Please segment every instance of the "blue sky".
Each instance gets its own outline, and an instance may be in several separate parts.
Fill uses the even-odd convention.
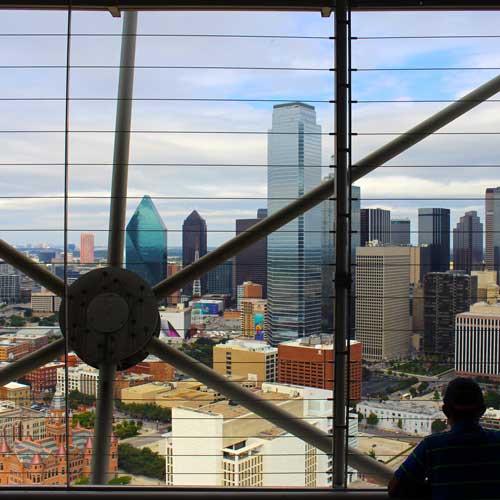
[[[213,167],[130,166],[130,216],[143,193],[153,196],[169,230],[169,245],[179,245],[182,220],[195,208],[207,219],[210,245],[215,245],[234,235],[234,218],[252,217],[258,207],[266,206],[266,170],[262,167],[228,167],[223,164],[266,164],[266,135],[204,135],[145,133],[132,135],[131,163],[207,163]],[[444,103],[372,102],[441,99],[454,99],[497,74],[498,70],[410,71],[381,71],[385,68],[468,67],[500,67],[500,38],[448,38],[440,39],[359,39],[353,41],[353,94],[353,98],[364,102],[354,104],[353,131],[361,134],[353,138],[353,159],[357,160],[393,137],[364,135],[373,132],[400,133],[443,107]],[[361,181],[363,206],[390,208],[395,217],[409,217],[415,222],[417,206],[451,207],[453,225],[464,210],[477,209],[483,219],[483,188],[500,184],[497,167],[464,169],[453,165],[499,165],[500,148],[498,135],[440,135],[428,139],[391,163],[399,168],[385,166]],[[1,213],[0,236],[14,243],[62,242],[63,171],[62,165],[18,165],[22,163],[62,163],[64,156],[62,133],[1,133],[0,207]],[[70,111],[70,184],[69,225],[71,229],[70,241],[78,241],[80,231],[96,231],[98,245],[106,242],[110,166],[113,150],[113,133],[115,113],[114,101],[72,101]],[[261,71],[137,69],[135,84],[135,97],[298,99],[327,100],[333,98],[331,71]],[[137,65],[202,65],[327,68],[333,64],[332,40],[230,38],[160,37],[143,36],[137,40]],[[319,14],[263,13],[140,13],[139,34],[230,34],[332,36],[332,19],[321,18]],[[138,130],[266,131],[271,125],[272,103],[259,103],[135,101],[132,128]],[[354,14],[352,34],[358,37],[448,35],[499,35],[500,13],[435,13]],[[75,36],[72,40],[72,65],[118,65],[120,38],[96,35],[121,33],[121,20],[104,13],[75,12],[73,16],[73,33],[97,36]],[[64,130],[64,101],[0,101],[0,130]],[[64,97],[65,69],[0,69],[0,97]],[[65,37],[24,37],[2,37],[0,65],[65,65]],[[66,33],[66,14],[60,12],[1,12],[3,33]],[[115,97],[118,69],[74,69],[71,74],[71,97]],[[451,132],[500,132],[500,102],[487,102],[447,128]],[[333,106],[325,102],[315,104],[324,133],[332,130]],[[327,165],[334,147],[332,137],[323,137],[323,165]]]

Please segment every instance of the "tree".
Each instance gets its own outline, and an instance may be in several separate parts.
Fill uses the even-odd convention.
[[[434,397],[433,395],[434,400],[438,401],[439,400],[441,399],[439,392],[436,389],[434,392]]]
[[[429,385],[430,384],[426,381],[421,382],[417,388],[417,389],[419,393],[423,393],[424,391],[428,389]]]
[[[374,447],[373,447],[369,450],[368,454],[371,458],[376,459],[376,455]]]
[[[90,483],[90,481],[88,477],[87,476],[83,476],[76,480],[75,479],[74,485],[89,485]]]
[[[127,404],[120,401],[116,401],[115,405],[118,410],[134,418],[141,419],[147,419],[153,421],[158,421],[164,423],[171,423],[171,408],[164,408],[152,403],[143,404],[133,403]]]
[[[379,420],[378,416],[376,414],[372,413],[371,412],[367,418],[367,424],[370,425],[375,426],[378,424]]]
[[[431,429],[433,433],[446,431],[447,425],[445,421],[440,419],[436,419],[438,420],[434,420],[431,425]]]
[[[417,391],[414,387],[410,387],[409,391],[412,397],[415,397],[417,395]]]
[[[78,413],[73,416],[72,426],[75,427],[79,422],[82,427],[89,429],[93,429],[95,427],[95,423],[96,417],[95,412],[90,412],[86,412]]]
[[[142,428],[142,422],[137,423],[132,420],[128,421],[129,420],[124,420],[116,425],[114,428],[114,432],[116,436],[120,439],[126,439],[135,436],[139,434],[139,429]]]
[[[484,398],[486,407],[490,408],[500,409],[500,394],[494,391],[489,390],[484,394]]]
[[[128,444],[119,444],[118,449],[118,464],[119,468],[131,474],[137,474],[164,480],[165,476],[165,469],[166,465],[165,458],[147,447],[140,449],[138,449]]]
[[[132,479],[131,476],[118,476],[114,478],[112,478],[109,482],[108,480],[108,485],[129,485]]]
[[[69,398],[69,404],[71,409],[77,409],[81,405],[88,406],[92,406],[96,403],[96,398],[91,395],[87,395],[82,393],[77,390],[71,390],[68,396]]]
[[[26,321],[23,317],[15,315],[14,315],[9,318],[10,322],[10,326],[15,327],[21,327],[26,325]]]
[[[402,429],[403,425],[402,419],[400,418],[399,417],[397,424],[399,429]]]
[[[358,422],[362,422],[364,418],[364,415],[360,412],[358,412]]]

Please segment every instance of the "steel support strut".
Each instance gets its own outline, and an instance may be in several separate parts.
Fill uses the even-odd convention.
[[[162,299],[203,275],[211,269],[224,262],[249,246],[270,234],[334,194],[335,188],[335,180],[331,179],[320,184],[320,185],[237,236],[228,241],[177,273],[154,286],[153,290],[158,299]],[[475,107],[482,102],[500,91],[500,76],[497,76],[408,131],[364,158],[351,167],[351,182],[353,183],[417,143]]]
[[[124,14],[122,33],[119,81],[115,133],[111,199],[108,244],[108,261],[110,266],[121,266],[123,262],[126,214],[129,153],[130,147],[130,133],[133,98],[133,90],[137,21],[137,12],[130,11]]]
[[[111,441],[113,429],[114,386],[114,382],[116,374],[116,365],[109,363],[103,363],[99,368],[99,376],[95,431],[93,442],[92,463],[91,484],[106,484],[111,477],[109,469],[111,448]]]
[[[65,339],[61,338],[18,360],[11,363],[0,370],[0,386],[4,385],[15,380],[40,367],[50,362],[56,358],[65,354]]]
[[[334,437],[333,484],[334,488],[343,488],[347,486],[346,481],[347,423],[346,379],[348,351],[347,346],[350,329],[350,300],[351,278],[350,270],[351,240],[351,209],[350,196],[351,188],[349,166],[349,114],[350,110],[349,95],[350,68],[348,66],[350,46],[348,0],[337,0],[335,15],[335,93],[336,97],[335,116],[336,135],[335,154],[336,169],[335,174],[336,200],[335,233],[335,295],[334,301],[335,329],[334,378],[334,417],[333,421]]]
[[[110,215],[108,243],[108,260],[110,266],[120,267],[123,263],[127,195],[129,154],[135,56],[137,24],[137,12],[130,11],[124,14],[121,44],[120,69],[116,121]],[[109,479],[110,452],[113,427],[113,415],[116,366],[112,361],[102,363],[99,367],[99,390],[96,412],[96,424],[93,446],[91,483],[96,484],[106,484]],[[112,348],[111,342],[105,341],[102,348],[107,350]]]
[[[4,241],[0,239],[0,258],[37,282],[60,297],[64,296],[64,281],[59,278],[50,272],[42,265],[35,262],[22,253],[17,250]]]

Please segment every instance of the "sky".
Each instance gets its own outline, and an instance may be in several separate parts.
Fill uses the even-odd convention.
[[[327,175],[333,148],[333,112],[333,59],[333,20],[313,13],[139,13],[136,65],[142,66],[217,66],[265,68],[292,68],[296,70],[137,68],[135,80],[130,159],[128,218],[145,193],[153,198],[169,231],[169,246],[180,245],[182,221],[194,208],[207,220],[210,247],[233,237],[236,218],[254,217],[258,207],[266,207],[267,131],[271,125],[273,102],[209,102],[191,99],[257,99],[282,101],[303,100],[314,105],[324,134],[322,142],[323,174]],[[446,105],[443,101],[455,99],[496,75],[500,69],[500,12],[452,13],[353,13],[352,96],[354,100],[352,121],[354,162]],[[0,237],[14,244],[62,243],[64,178],[65,73],[67,15],[63,12],[2,11],[0,61]],[[484,222],[484,189],[499,185],[500,129],[500,95],[440,131],[453,134],[432,136],[360,181],[363,207],[390,208],[392,217],[410,217],[415,240],[417,207],[450,207],[453,227],[466,210],[477,210]],[[107,242],[107,229],[118,68],[74,68],[70,75],[69,194],[69,241],[78,243],[80,232],[95,232],[98,246]],[[72,13],[71,66],[118,66],[120,53],[120,36],[122,20],[105,13]],[[289,36],[294,38],[255,38],[171,36],[196,34]],[[160,101],[166,98],[187,99],[183,101]],[[256,132],[242,134],[212,132]]]

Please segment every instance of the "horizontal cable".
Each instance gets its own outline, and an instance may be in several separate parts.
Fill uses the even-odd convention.
[[[131,35],[126,33],[71,33],[70,38],[83,37],[115,37],[121,39],[130,36],[139,38],[152,37],[179,38],[240,38],[285,39],[324,40],[334,40],[334,36],[315,36],[293,35],[264,35],[242,34],[197,34],[149,33],[139,33]],[[68,33],[0,33],[0,37],[67,37]]]
[[[487,34],[485,35],[400,35],[378,36],[355,36],[351,37],[351,40],[390,40],[413,39],[419,40],[424,39],[467,39],[500,38],[500,35]]]
[[[453,99],[397,99],[389,100],[391,99],[369,100],[356,100],[349,101],[353,104],[357,104],[362,103],[362,104],[381,103],[449,103],[458,102],[459,100]],[[495,103],[500,102],[500,99],[495,99],[491,98],[486,100],[460,99],[460,103],[461,102],[470,102],[491,103]]]
[[[134,68],[134,70],[147,69],[170,69],[174,70],[178,69],[187,70],[245,70],[272,71],[302,71],[325,72],[332,72],[335,68],[321,67],[270,67],[248,66],[189,66],[167,65],[137,65],[131,66],[121,65],[71,65],[68,69],[111,69]],[[0,69],[67,69],[66,65],[0,65]]]
[[[326,103],[332,104],[336,101],[332,99],[325,100],[311,99],[275,99],[253,98],[163,98],[159,97],[146,98],[136,97],[128,99],[124,98],[104,97],[69,97],[67,101],[94,101],[98,102],[103,101],[145,101],[186,102],[268,102],[291,103],[301,102],[302,103]],[[0,102],[11,101],[66,101],[65,97],[0,97]]]
[[[379,68],[352,68],[352,72],[378,72],[389,71],[387,72],[396,71],[394,72],[400,71],[404,72],[409,71],[470,71],[493,70],[500,70],[500,67],[381,67]]]

